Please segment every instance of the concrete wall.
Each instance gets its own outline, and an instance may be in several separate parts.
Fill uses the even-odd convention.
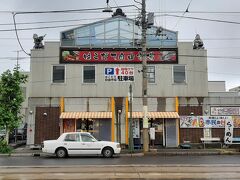
[[[209,81],[208,84],[208,91],[211,92],[225,92],[226,91],[225,82],[226,81]]]
[[[117,66],[124,67],[134,67],[135,79],[133,83],[133,92],[135,97],[142,97],[142,74],[137,71],[142,69],[142,64],[96,64],[96,83],[92,84],[83,84],[82,74],[83,68],[83,64],[66,64],[66,79],[65,83],[53,84],[52,81],[52,65],[59,65],[59,42],[46,42],[44,50],[36,49],[32,50],[31,57],[31,81],[32,89],[31,87],[30,97],[109,97],[124,97],[128,95],[129,83],[119,82],[104,82],[104,68]],[[186,65],[186,73],[187,79],[186,83],[180,84],[173,84],[173,64],[155,64],[155,75],[156,83],[148,85],[148,93],[150,97],[160,97],[191,96],[207,96],[208,89],[207,78],[207,65],[206,50],[192,50],[192,43],[178,43],[179,51],[179,64]]]

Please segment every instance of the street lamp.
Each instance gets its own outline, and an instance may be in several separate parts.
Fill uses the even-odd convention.
[[[121,145],[121,112],[122,112],[120,108],[118,111],[118,115],[117,122],[118,120],[117,125],[117,135],[118,141]]]
[[[113,12],[113,11],[109,5],[109,0],[106,1],[107,5],[107,7],[101,12]]]

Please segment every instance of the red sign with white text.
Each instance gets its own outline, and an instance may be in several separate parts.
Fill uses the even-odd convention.
[[[143,55],[142,56],[142,51],[132,50],[119,50],[115,51],[111,50],[62,50],[61,53],[61,62],[64,63],[141,63]],[[176,50],[166,50],[162,51],[158,50],[154,50],[152,51],[147,51],[146,56],[148,64],[149,63],[177,63],[177,54]]]

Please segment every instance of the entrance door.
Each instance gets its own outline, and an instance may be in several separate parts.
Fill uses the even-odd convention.
[[[177,147],[177,136],[176,123],[176,119],[167,119],[165,120],[166,134],[166,147]]]
[[[152,120],[152,124],[151,122],[152,127],[156,128],[155,129],[155,136],[154,145],[157,146],[163,146],[163,127],[164,127],[163,123],[163,119],[155,119],[157,120]]]

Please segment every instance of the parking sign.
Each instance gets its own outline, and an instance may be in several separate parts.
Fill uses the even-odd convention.
[[[114,68],[105,68],[105,75],[114,75]]]

